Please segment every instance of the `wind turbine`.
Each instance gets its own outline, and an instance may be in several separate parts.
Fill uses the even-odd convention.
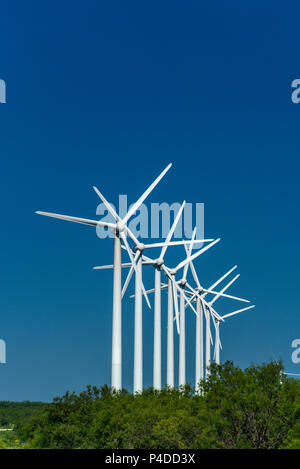
[[[155,268],[155,283],[154,320],[154,348],[153,371],[153,385],[155,389],[161,389],[161,308],[160,287],[161,267],[164,262],[164,257],[169,246],[173,246],[181,244],[189,244],[191,241],[186,240],[171,242],[171,238],[175,230],[185,205],[184,201],[177,214],[165,241],[160,243],[145,244],[138,241],[130,232],[128,227],[128,234],[131,235],[135,245],[133,254],[128,245],[121,246],[128,251],[131,260],[131,264],[126,264],[130,269],[122,289],[122,298],[128,286],[134,270],[136,278],[135,287],[135,306],[134,349],[134,382],[133,387],[134,393],[142,391],[143,381],[143,369],[142,365],[143,359],[142,328],[142,290],[149,306],[149,302],[146,291],[142,287],[142,265],[152,264]],[[156,248],[161,247],[161,252],[159,258],[155,260],[146,260],[142,261],[144,251],[148,249]],[[114,209],[96,187],[95,190],[109,211],[118,223],[121,220]],[[212,240],[207,240],[193,240],[194,244],[201,243]],[[98,266],[97,269],[106,268],[110,268],[113,266]]]
[[[185,385],[186,381],[186,348],[185,341],[186,337],[185,328],[185,303],[184,290],[186,286],[187,280],[186,280],[188,268],[191,263],[185,263],[183,270],[183,274],[182,278],[178,283],[181,289],[180,292],[180,323],[179,346],[179,386]],[[196,228],[195,228],[192,235],[192,242],[188,248],[185,246],[187,258],[191,257],[191,253],[193,248],[193,243],[195,236],[196,232]],[[196,317],[198,312],[196,310]]]
[[[220,320],[217,318],[215,318],[215,330],[216,334],[215,341],[215,348],[214,353],[215,357],[215,361],[219,366],[220,362],[220,351],[222,348],[220,337],[220,332],[219,328],[220,324]],[[222,320],[226,319],[227,318],[240,313],[247,310],[251,309],[255,307],[255,305],[251,305],[251,306],[241,309],[238,310],[228,314],[221,316]]]
[[[187,266],[191,260],[196,258],[221,240],[219,239],[215,240],[192,255],[188,252],[187,257],[174,268],[170,268],[161,263],[161,268],[165,273],[168,279],[168,330],[167,353],[167,386],[174,387],[174,357],[173,328],[173,309],[171,299],[173,297],[174,308],[177,327],[177,331],[179,335],[180,344],[179,349],[179,385],[185,385],[185,319],[183,309],[184,311],[184,301],[189,301],[184,291],[184,288],[186,284],[186,276]],[[178,271],[185,267],[185,271],[181,280],[177,281],[175,277]],[[177,292],[179,292],[180,302],[180,314],[179,325],[178,320],[179,312],[178,307]],[[196,310],[190,302],[191,309],[197,314]],[[150,260],[146,256],[144,260]],[[195,243],[192,239],[190,243]],[[155,288],[158,289],[158,283]]]
[[[220,349],[221,345],[219,333],[219,325],[220,321],[224,321],[225,316],[221,316],[216,314],[216,311],[211,307],[217,300],[221,296],[234,299],[240,301],[249,303],[251,301],[223,293],[239,278],[240,274],[237,275],[229,282],[222,288],[220,292],[216,292],[212,289],[219,283],[236,268],[236,266],[228,272],[211,287],[203,296],[209,293],[215,293],[215,297],[210,301],[208,303],[206,307],[206,352],[206,379],[209,375],[210,371],[209,372],[211,361],[211,351],[210,346],[212,341],[211,338],[210,321],[210,317],[212,317],[216,332],[216,336],[215,359],[218,364],[220,360]],[[251,306],[230,314],[225,317],[227,317],[245,310],[252,308],[254,306]]]
[[[172,226],[162,247],[161,252],[159,258],[155,261],[154,265],[155,271],[155,281],[154,304],[154,341],[153,364],[153,385],[154,389],[161,390],[161,270],[164,266],[164,258],[170,241],[180,218],[185,205],[185,200],[179,210],[176,216]],[[179,328],[178,320],[178,315],[176,316],[177,326]],[[171,338],[168,336],[169,340]],[[170,347],[170,344],[167,345]]]
[[[233,283],[239,278],[240,274],[238,274],[218,293],[216,295],[208,304],[209,305],[206,317],[206,320],[207,334],[211,334],[210,327],[210,315],[209,312],[211,312],[211,308],[212,306],[215,302],[230,286]],[[210,340],[207,344],[207,336],[206,339],[206,377],[208,377],[210,373],[211,357],[211,353]],[[212,317],[215,327],[216,327],[215,319],[214,318],[212,314],[211,317]],[[242,300],[240,301],[244,301],[249,302],[248,300]]]
[[[196,326],[195,367],[195,379],[196,387],[199,387],[200,380],[204,379],[204,340],[203,335],[204,331],[203,326],[203,312],[204,312],[206,323],[206,338],[205,345],[206,351],[205,355],[206,361],[206,370],[208,370],[210,365],[210,348],[212,341],[210,326],[210,316],[212,315],[211,306],[209,303],[203,304],[203,301],[207,294],[216,294],[214,303],[220,296],[246,302],[249,300],[244,300],[240,298],[225,294],[224,291],[230,286],[232,282],[224,289],[219,292],[215,292],[214,289],[218,285],[238,267],[236,265],[228,271],[215,282],[207,289],[203,288],[200,282],[193,263],[191,260],[190,266],[193,277],[196,284],[195,292],[193,293],[186,306],[188,306],[191,301],[196,301],[196,306],[198,315],[196,317]]]
[[[127,226],[127,222],[134,214],[173,164],[169,164],[160,174],[136,202],[132,205],[122,220],[102,195],[98,189],[94,187],[100,198],[108,204],[111,208],[110,212],[113,212],[116,223],[111,223],[75,217],[53,213],[37,211],[37,214],[96,227],[99,226],[110,228],[114,234],[114,261],[113,284],[113,297],[112,340],[112,363],[111,384],[112,388],[119,392],[122,388],[122,301],[121,278],[121,238],[124,242],[125,246],[138,277],[139,272],[128,244],[125,233],[127,233],[135,243],[139,243],[136,238]],[[141,287],[147,300],[147,295],[141,281]]]
[[[137,253],[136,259],[144,257],[147,260],[151,262],[155,269],[155,277],[154,282],[155,286],[154,291],[154,336],[153,359],[153,385],[154,389],[161,390],[161,289],[160,291],[161,283],[161,270],[164,266],[164,258],[172,236],[175,230],[185,205],[185,200],[179,210],[164,243],[156,243],[155,248],[160,244],[162,248],[160,255],[157,259],[153,260],[146,257],[142,254],[146,247],[145,245],[137,246],[136,245]],[[128,275],[123,290],[124,293],[129,282],[132,271]],[[176,316],[177,326],[178,328],[178,316]],[[136,295],[140,293],[136,291]],[[136,296],[135,301],[137,301],[137,296]]]
[[[186,271],[183,276],[183,278],[176,283],[175,276],[178,271],[188,265],[190,259],[194,259],[218,242],[220,239],[214,240],[208,245],[201,249],[192,256],[187,255],[186,259],[178,264],[173,270],[165,266],[164,258],[169,245],[188,244],[194,244],[210,240],[194,240],[195,230],[191,240],[172,243],[170,240],[175,230],[184,206],[184,202],[176,217],[165,241],[162,245],[162,249],[159,258],[154,260],[142,254],[143,261],[150,263],[155,267],[155,288],[147,291],[146,293],[155,293],[154,334],[154,349],[153,372],[153,385],[155,389],[161,389],[161,288],[168,288],[168,324],[167,347],[167,385],[174,388],[174,351],[173,312],[173,303],[175,310],[175,316],[178,333],[180,336],[181,328],[184,334],[184,329],[180,325],[177,296],[178,290],[182,299],[189,301],[180,285],[186,281]],[[168,285],[161,286],[161,270],[163,270],[168,278]],[[181,363],[184,363],[184,358],[183,347],[181,344]],[[196,312],[191,303],[191,308]]]
[[[132,239],[135,243],[135,255],[134,260],[130,249],[126,244],[125,246],[130,256],[132,264],[131,268],[127,276],[122,292],[122,298],[125,293],[134,269],[136,271],[135,294],[135,303],[134,356],[134,382],[133,387],[134,393],[142,391],[143,383],[143,365],[142,367],[143,357],[142,328],[142,292],[140,279],[142,278],[142,254],[145,249],[153,246],[141,243],[136,239]],[[154,317],[154,344],[153,377],[153,385],[155,389],[161,389],[161,328],[160,297],[156,292],[155,296]],[[119,223],[118,216],[112,207],[98,190],[97,191],[99,196],[112,214]],[[160,263],[163,259],[159,259],[156,266],[155,273],[155,285],[160,284]],[[166,242],[162,244],[162,253],[166,251],[170,239],[167,238]],[[177,223],[181,215],[185,203],[184,201],[176,217]],[[147,298],[147,294],[143,288],[144,297]],[[158,243],[153,247],[157,247]]]
[[[147,266],[147,262],[142,263],[140,259],[137,263],[137,271],[135,277],[135,294],[136,298],[135,305],[134,336],[134,369],[133,392],[136,393],[141,392],[143,388],[143,355],[142,332],[142,290],[140,282],[140,279],[142,279],[142,264]],[[112,265],[95,266],[93,269],[98,270],[109,269],[115,267]],[[132,262],[128,263],[122,263],[121,268],[132,267]]]
[[[205,314],[207,327],[206,328],[206,342],[212,342],[212,338],[210,330],[209,319],[208,314],[212,314],[216,315],[216,312],[207,313],[207,309],[209,309],[209,304],[204,301],[204,297],[209,293],[214,293],[220,296],[228,297],[238,299],[238,298],[219,292],[212,291],[226,276],[228,276],[237,266],[231,269],[216,282],[209,287],[209,289],[204,289],[200,284],[199,279],[192,261],[190,261],[189,263],[195,281],[197,286],[195,291],[186,281],[186,271],[184,277],[184,282],[190,291],[186,291],[187,294],[193,296],[185,303],[185,308],[189,306],[192,301],[196,301],[196,330],[195,363],[195,378],[196,388],[199,384],[200,380],[204,378],[204,362],[203,343],[204,345],[203,336],[203,310]],[[185,245],[187,255],[189,255],[188,249]],[[161,289],[166,288],[164,284]],[[200,292],[203,295],[200,297]],[[146,292],[150,294],[150,291]],[[182,383],[183,385],[183,378]]]
[[[164,265],[163,268],[168,278],[168,295],[173,295],[175,310],[177,317],[178,315],[178,305],[176,288],[179,292],[180,302],[180,330],[178,331],[179,335],[179,385],[185,385],[185,310],[185,305],[184,301],[188,302],[188,299],[184,291],[185,285],[188,285],[186,281],[186,269],[181,280],[177,283],[175,277],[178,271],[188,265],[193,260],[220,241],[220,237],[192,255],[188,252],[186,259],[181,262],[173,269],[167,268]],[[169,373],[172,377],[174,382],[174,366],[172,371],[171,369]],[[189,304],[197,316],[197,311],[195,310],[190,302]],[[170,362],[172,365],[172,360]],[[170,349],[170,353],[172,353]]]
[[[134,248],[137,252],[135,259],[141,263],[141,259],[143,258],[154,266],[155,272],[154,285],[154,335],[153,358],[153,385],[154,389],[161,390],[161,271],[164,267],[164,259],[168,246],[191,243],[188,241],[170,242],[183,211],[185,204],[185,200],[179,210],[170,229],[166,239],[163,243],[156,243],[147,245],[140,244]],[[168,351],[167,356],[167,384],[172,387],[174,386],[174,379],[171,370],[174,369],[172,348],[174,348],[173,341],[173,315],[172,300],[173,294],[170,287],[168,295],[168,330],[167,347]],[[143,256],[143,251],[155,247],[162,247],[159,257],[153,261],[147,257]],[[139,299],[141,296],[138,288],[136,286],[135,295],[135,305],[140,305]],[[132,272],[132,268],[128,275],[123,288],[123,295],[129,283]],[[142,339],[141,328],[137,333],[140,343]],[[206,240],[192,240],[196,243],[208,241]],[[178,314],[176,313],[177,328],[179,328],[178,319]]]

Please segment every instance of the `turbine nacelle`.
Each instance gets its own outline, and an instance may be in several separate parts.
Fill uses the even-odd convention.
[[[118,234],[122,233],[125,229],[125,227],[123,223],[118,221],[116,224],[115,230],[116,234]]]
[[[161,258],[156,259],[155,263],[158,268],[160,268],[164,263],[164,259],[160,257]]]
[[[178,283],[181,287],[185,287],[186,283],[187,285],[187,280],[184,278],[182,278]]]
[[[141,243],[137,244],[135,247],[134,245],[133,251],[136,252],[138,251],[143,252],[145,248],[145,244],[144,243]]]

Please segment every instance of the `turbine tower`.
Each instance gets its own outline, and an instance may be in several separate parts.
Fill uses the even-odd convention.
[[[183,270],[183,274],[182,278],[178,283],[181,289],[180,294],[180,306],[179,321],[180,325],[179,344],[179,386],[185,385],[186,381],[186,346],[185,342],[186,338],[185,325],[185,303],[184,290],[187,282],[186,278],[188,269],[190,263],[186,263]],[[187,257],[191,257],[191,253],[193,248],[193,244],[196,232],[196,228],[194,228],[191,241],[189,248],[185,247],[186,251]],[[198,312],[196,310],[196,317]]]

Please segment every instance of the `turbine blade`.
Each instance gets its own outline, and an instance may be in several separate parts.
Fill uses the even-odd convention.
[[[183,240],[179,241],[171,241],[168,243],[168,247],[172,246],[183,245],[185,246],[190,244],[191,242],[191,240]],[[145,249],[147,249],[159,247],[163,247],[166,243],[167,242],[160,242],[158,243],[153,243],[145,245]],[[194,241],[194,245],[198,244],[202,244],[205,242],[211,242],[214,240],[212,239],[198,239]]]
[[[161,173],[149,187],[135,203],[129,210],[126,215],[122,220],[122,224],[125,225],[129,219],[136,211],[143,202],[148,196],[163,177],[170,168],[173,165],[170,163]]]
[[[134,259],[129,245],[128,244],[125,234],[122,231],[121,236],[125,245],[131,261],[135,271],[136,277],[137,282],[138,282],[141,289],[148,305],[149,309],[151,309],[151,307],[146,291],[141,278],[140,272],[138,271],[135,259]],[[141,255],[140,251],[136,253],[137,259]]]
[[[189,263],[191,269],[192,275],[196,284],[199,289],[201,289],[201,285],[197,274],[193,263],[191,260]],[[185,248],[186,252],[188,255],[188,251],[186,245]]]
[[[237,300],[240,301],[248,303],[250,303],[250,300],[248,300],[237,297],[230,295],[215,291],[211,290],[202,289],[202,291],[212,294],[218,295],[224,297]]]
[[[211,305],[213,305],[216,300],[237,280],[238,277],[239,279],[240,274],[238,274],[219,292],[216,295],[209,303]]]
[[[219,328],[219,324],[218,322],[216,329],[216,336],[214,352],[214,360],[216,360],[216,356],[217,348],[220,347],[218,348],[222,349],[221,341],[220,340]]]
[[[191,295],[191,298],[188,300],[191,301],[197,296],[197,292],[187,281],[186,283],[186,287],[191,291],[186,291],[186,295],[187,294]]]
[[[106,199],[96,186],[93,186],[93,188],[106,207],[111,214],[115,219],[117,222],[121,221],[121,219],[115,210],[112,206]]]
[[[106,199],[96,186],[93,186],[93,188],[104,204],[108,210],[118,223],[122,221],[120,217],[113,207]],[[139,242],[135,236],[130,229],[126,226],[124,226],[125,229],[129,236],[136,245],[140,244],[139,243]]]
[[[147,290],[146,291],[147,294],[151,294],[155,292],[155,288]],[[162,284],[161,285],[161,290],[164,290],[168,288],[168,285]],[[133,294],[129,296],[131,297],[129,298],[134,298],[135,296],[135,294]]]
[[[161,267],[163,271],[164,271],[166,275],[171,281],[173,298],[175,313],[176,321],[177,333],[180,334],[179,319],[178,300],[176,292],[176,287],[177,285],[173,277],[165,266],[164,263]]]
[[[224,322],[225,322],[224,320],[216,311],[212,306],[205,302],[205,303],[210,310],[212,314],[213,313],[217,320]],[[205,301],[204,299],[203,301]]]
[[[156,260],[152,259],[148,257],[143,254],[142,257],[142,259],[146,261],[147,262],[152,263],[154,265],[156,264]]]
[[[205,307],[203,303],[205,303],[206,302],[202,302],[202,298],[200,296],[200,299],[205,318],[206,321],[210,321],[210,313],[207,307]],[[209,329],[209,341],[213,346],[213,340],[211,332],[211,329]]]
[[[130,281],[133,273],[134,272],[134,268],[132,264],[131,265],[131,266],[127,276],[124,284],[122,290],[122,299],[123,297],[124,296]]]
[[[197,295],[195,294],[193,294],[189,299],[185,306],[185,308],[189,307],[192,302],[193,302]]]
[[[173,298],[175,313],[176,322],[177,330],[178,335],[180,335],[179,317],[178,304],[178,297],[176,293],[175,282],[171,281],[172,287]]]
[[[124,227],[124,228],[126,232],[127,232],[129,236],[135,244],[137,246],[139,243],[138,239],[136,237],[133,233],[126,224]]]
[[[216,330],[217,324],[215,320],[214,314],[212,314],[211,310],[210,312],[211,316],[213,323],[213,324]]]
[[[181,206],[175,218],[171,228],[168,234],[160,254],[160,258],[164,258],[168,245],[176,228],[177,225],[180,218],[186,202],[184,201]]]
[[[89,219],[81,218],[53,213],[40,211],[36,211],[35,213],[41,215],[53,218],[61,219],[67,221],[69,221],[81,224],[93,226],[99,226],[108,227],[114,229],[116,228],[116,225],[111,223],[103,222]]]
[[[131,266],[125,281],[122,290],[122,299],[124,295],[130,282],[132,275],[134,271],[134,267],[132,263],[130,263]],[[137,260],[140,254],[140,252],[137,252],[135,256],[135,262],[137,262]],[[126,249],[125,245],[124,248]]]
[[[181,288],[183,287],[179,287],[179,286],[175,280],[174,277],[172,277],[175,284],[176,289],[177,289],[180,294],[183,293],[183,297],[184,297],[186,303],[188,303],[190,307],[194,312],[196,315],[197,317],[198,315],[198,314],[196,310],[193,306],[189,300],[189,299],[186,295],[184,289]]]
[[[228,314],[226,314],[220,317],[223,319],[237,314],[244,311],[251,309],[255,307],[255,305],[253,305],[248,307],[247,307],[233,312]]]
[[[176,272],[182,268],[187,263],[188,263],[196,258],[221,240],[219,238],[217,239],[205,247],[199,250],[198,252],[187,258],[176,266],[175,271]]]
[[[187,257],[190,257],[193,248],[195,235],[196,235],[196,228],[197,230],[196,226],[193,231],[191,241],[192,241],[188,248]],[[190,263],[186,263],[183,269],[183,280],[186,280],[187,273]]]
[[[96,266],[93,267],[94,270],[102,270],[114,268],[114,267],[113,263],[112,265],[108,265]],[[129,267],[133,264],[129,263],[124,263],[120,265],[122,266],[120,267],[124,268]]]
[[[237,268],[237,265],[236,265],[225,274],[220,278],[213,284],[209,287],[209,291],[211,289],[213,289],[220,283],[233,271]],[[202,296],[204,297],[208,294],[206,293]]]

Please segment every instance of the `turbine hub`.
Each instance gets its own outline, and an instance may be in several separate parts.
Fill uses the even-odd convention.
[[[141,252],[145,249],[145,245],[142,243],[140,243],[136,245],[133,250],[136,252],[137,251],[141,251]]]
[[[183,287],[186,285],[187,281],[186,279],[181,279],[180,281],[180,285]]]
[[[120,233],[124,231],[124,226],[119,222],[117,222],[116,225],[116,232]]]
[[[156,265],[159,267],[161,267],[164,263],[164,259],[162,258],[158,258],[156,261]]]

